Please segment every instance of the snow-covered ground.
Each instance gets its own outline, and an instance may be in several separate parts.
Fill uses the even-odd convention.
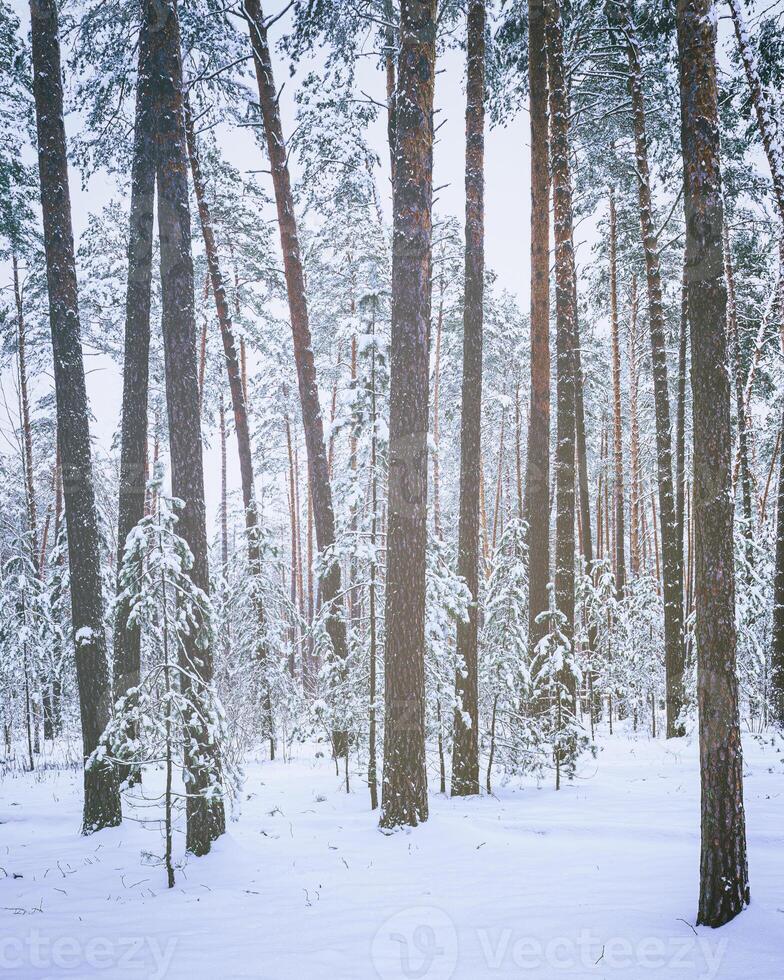
[[[699,851],[699,791],[696,743],[686,739],[668,743],[617,736],[603,738],[599,757],[582,764],[580,777],[557,794],[551,785],[500,786],[493,797],[456,801],[431,793],[429,822],[413,831],[383,836],[358,776],[348,796],[320,746],[301,746],[290,761],[249,762],[240,818],[206,858],[188,860],[171,892],[165,888],[165,872],[142,855],[163,850],[158,831],[135,821],[87,838],[79,836],[80,775],[73,770],[8,775],[0,785],[0,977],[206,978],[396,978],[430,980],[449,978],[707,978],[777,980],[784,975],[784,766],[781,753],[746,738],[746,798],[752,906],[722,930],[694,929]]]

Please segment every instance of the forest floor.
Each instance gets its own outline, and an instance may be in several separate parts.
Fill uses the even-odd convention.
[[[582,762],[578,778],[557,793],[551,784],[499,785],[492,796],[457,801],[431,792],[429,822],[413,831],[383,836],[358,775],[348,796],[331,760],[316,755],[323,747],[303,744],[289,761],[248,762],[239,818],[206,858],[191,858],[177,872],[175,889],[167,891],[164,870],[144,853],[163,853],[158,825],[141,822],[155,813],[130,807],[124,825],[87,838],[79,836],[81,776],[73,769],[8,774],[0,784],[0,978],[210,978],[325,978],[331,980],[487,978],[703,978],[777,980],[784,975],[784,768],[782,752],[745,738],[745,784],[752,906],[722,930],[695,929],[699,850],[699,783],[696,742],[616,736],[601,738],[599,756]]]

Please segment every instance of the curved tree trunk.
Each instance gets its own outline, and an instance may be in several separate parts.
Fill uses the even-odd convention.
[[[723,220],[715,54],[716,32],[712,0],[678,0],[678,26],[686,230],[686,270],[691,337],[694,434],[694,506],[696,557],[695,583],[699,729],[702,801],[702,837],[698,923],[717,928],[740,913],[749,900],[737,677],[731,481],[732,445],[726,327],[727,299],[722,250]]]
[[[63,110],[63,96],[57,6],[55,0],[31,0],[31,30],[40,181],[57,409],[58,440],[62,464],[70,575],[71,607],[84,760],[93,752],[110,718],[111,696],[103,615],[101,564],[90,445],[89,416],[81,342]],[[107,765],[96,765],[84,770],[83,834],[119,824],[122,816],[116,773]]]
[[[666,330],[663,307],[658,238],[654,225],[640,53],[635,29],[626,0],[608,0],[606,6],[609,25],[621,27],[628,64],[628,84],[632,105],[641,233],[646,268],[655,408],[659,504],[662,544],[667,722],[666,733],[668,738],[684,734],[684,728],[678,722],[683,704],[684,641],[683,628],[682,566],[679,559],[673,478],[668,372],[666,350]]]
[[[265,23],[259,0],[244,0],[244,9],[248,22],[258,87],[260,105],[275,194],[303,421],[308,461],[308,473],[312,496],[317,546],[322,554],[335,544],[335,522],[322,419],[310,330],[301,253],[286,151]],[[346,625],[343,615],[340,565],[336,559],[324,568],[320,584],[320,597],[328,612],[326,625],[334,656],[341,662],[347,657]],[[335,751],[338,756],[345,755],[348,748],[346,732],[334,732],[333,737]]]
[[[157,179],[162,301],[162,323],[173,494],[185,503],[178,520],[178,532],[190,547],[194,562],[189,573],[196,587],[210,593],[196,343],[195,309],[190,216],[188,197],[188,162],[182,102],[183,83],[178,24],[174,0],[145,0],[144,11],[151,44],[152,87],[156,129]],[[185,720],[185,762],[188,778],[186,849],[197,855],[208,852],[212,842],[226,830],[223,802],[207,797],[214,769],[218,765],[217,750],[205,721],[194,716]],[[189,697],[198,704],[204,687],[212,681],[212,647],[205,640],[205,631],[197,627],[182,645],[180,654],[183,671],[181,682],[189,689]]]
[[[189,101],[186,94],[184,98],[185,132],[193,184],[207,260],[209,277],[218,317],[231,396],[239,461],[248,557],[248,568],[253,581],[252,599],[256,622],[256,655],[259,665],[264,668],[267,662],[266,617],[260,582],[261,570],[260,537],[252,457],[252,449],[247,408],[247,397],[243,366],[237,348],[225,280],[222,272],[206,190],[205,182],[201,169],[197,143]],[[265,683],[262,699],[262,711],[272,758],[275,752],[272,707],[268,688]]]
[[[472,597],[467,622],[457,622],[457,636],[456,707],[454,719],[451,795],[465,796],[479,793],[478,696],[478,601],[479,575],[479,478],[481,462],[482,363],[484,276],[484,168],[485,0],[471,0],[468,8],[467,27],[466,157],[465,174],[466,202],[465,290],[462,394],[460,491],[458,543],[458,573],[465,581]],[[496,537],[498,514],[497,509],[492,536]]]
[[[393,189],[393,250],[387,556],[385,688],[385,726],[381,826],[385,828],[417,824],[428,817],[424,711],[424,673],[427,512],[429,336],[430,308],[433,111],[436,17],[436,0],[402,0],[400,23],[401,36],[396,105],[396,177]]]
[[[538,616],[549,609],[547,586],[550,579],[550,370],[549,311],[549,187],[548,83],[545,43],[545,19],[544,0],[528,0],[529,44],[529,89],[531,160],[531,282],[530,320],[531,328],[530,400],[525,483],[525,519],[527,523],[529,563],[529,645],[532,650],[543,635],[544,625],[536,621]]]

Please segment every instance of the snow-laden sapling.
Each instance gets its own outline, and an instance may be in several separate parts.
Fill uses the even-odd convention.
[[[143,647],[141,681],[116,702],[114,715],[89,763],[94,765],[107,760],[129,769],[164,769],[164,791],[151,795],[148,788],[141,792],[142,805],[164,800],[165,864],[169,888],[174,884],[172,838],[175,809],[196,792],[193,786],[204,785],[200,792],[211,802],[235,796],[240,775],[224,751],[225,715],[212,683],[204,681],[196,664],[192,663],[189,649],[205,649],[209,643],[213,620],[209,597],[194,584],[189,574],[193,559],[189,546],[175,531],[183,501],[163,493],[160,469],[149,484],[157,499],[156,512],[143,518],[129,534],[125,544],[118,599],[128,604],[128,624],[141,630]],[[211,745],[212,752],[200,751],[200,745]]]
[[[582,678],[573,647],[565,632],[566,617],[556,606],[554,584],[548,586],[550,596],[550,606],[547,612],[540,614],[536,620],[545,627],[544,635],[535,648],[530,671],[532,692],[543,707],[539,715],[541,743],[550,747],[555,768],[555,789],[560,790],[562,774],[571,780],[575,774],[577,761],[581,753],[589,748],[590,741],[577,715],[575,692],[579,689]]]

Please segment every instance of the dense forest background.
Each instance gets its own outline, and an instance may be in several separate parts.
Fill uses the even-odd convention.
[[[203,855],[222,834],[250,750],[280,757],[302,742],[322,742],[347,791],[365,790],[385,832],[428,820],[428,788],[470,797],[531,774],[560,788],[613,728],[674,740],[695,732],[701,748],[703,848],[698,922],[721,926],[748,903],[740,732],[769,741],[784,722],[784,466],[781,393],[784,346],[784,154],[780,121],[784,23],[779,3],[421,0],[300,0],[263,12],[257,0],[31,1],[30,8],[0,0],[0,308],[3,401],[0,407],[0,708],[6,769],[84,762],[84,832],[120,823],[123,795],[143,792],[149,767],[165,772],[165,865],[173,885],[172,827],[184,821],[188,852]]]

